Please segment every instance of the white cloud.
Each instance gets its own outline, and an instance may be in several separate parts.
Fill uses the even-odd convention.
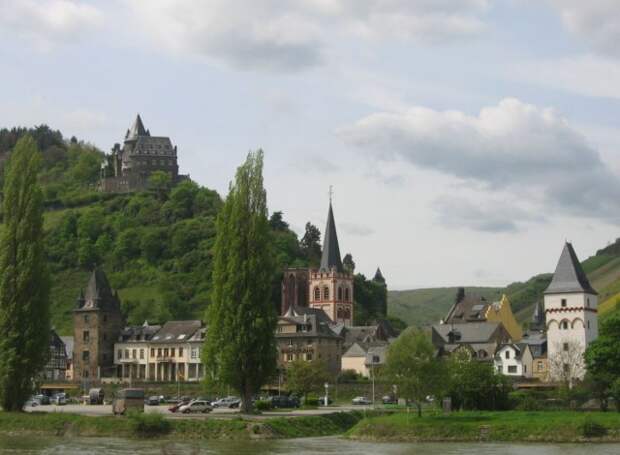
[[[578,36],[584,39],[591,48],[599,52],[611,55],[615,57],[620,57],[620,48],[617,44],[620,40],[620,6],[617,0],[550,0],[552,4],[559,12],[566,28]]]
[[[233,0],[128,0],[134,14],[134,20],[162,45],[176,52],[199,54],[239,68],[275,70],[297,70],[317,65],[323,60],[326,49],[347,37],[358,39],[381,39],[388,37],[434,43],[459,40],[479,34],[484,27],[481,17],[488,7],[489,0],[272,0],[253,1]]]
[[[340,129],[340,135],[344,140],[371,153],[375,159],[390,161],[406,161],[416,166],[434,170],[454,177],[474,188],[506,191],[521,199],[531,198],[540,204],[545,213],[556,212],[576,216],[592,217],[615,223],[620,223],[616,208],[620,195],[620,180],[604,164],[597,151],[590,146],[584,137],[554,110],[524,103],[516,99],[504,99],[496,106],[484,107],[476,117],[457,111],[437,111],[422,107],[414,107],[404,112],[380,112],[361,119],[353,125]],[[478,229],[510,230],[512,225],[498,226],[485,212],[490,224],[481,224]],[[443,203],[438,206],[439,210],[450,209],[450,204]]]
[[[3,0],[0,4],[0,32],[4,31],[31,40],[38,49],[48,50],[58,43],[78,39],[82,34],[87,33],[95,27],[99,27],[103,22],[103,13],[94,6],[83,1],[61,0]]]
[[[611,58],[594,55],[581,55],[577,56],[536,61],[527,61],[512,65],[507,75],[508,78],[515,78],[556,89],[560,89],[586,96],[614,98],[620,99],[620,62]]]

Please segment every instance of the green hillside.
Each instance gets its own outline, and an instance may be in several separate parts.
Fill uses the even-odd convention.
[[[25,134],[32,135],[43,155],[39,180],[43,190],[45,207],[44,222],[47,258],[51,276],[51,310],[52,324],[61,335],[72,334],[72,310],[81,289],[85,287],[95,265],[104,269],[113,288],[118,290],[128,323],[140,324],[145,320],[156,322],[178,319],[203,319],[210,300],[212,252],[216,234],[216,219],[223,202],[218,193],[189,180],[172,185],[168,174],[155,172],[149,181],[149,190],[130,194],[104,194],[96,191],[103,153],[94,147],[74,138],[66,140],[59,131],[42,126],[34,128],[0,129],[0,168],[5,163],[18,139]],[[273,281],[273,306],[280,307],[281,270],[286,266],[301,267],[317,264],[320,257],[321,232],[309,222],[306,226],[306,235],[300,240],[284,220],[281,212],[274,212],[270,219],[272,242],[276,265]],[[385,287],[359,274],[355,276],[355,307],[356,323],[363,324],[382,315],[386,306]]]
[[[453,302],[457,287],[453,288],[436,288],[388,292],[388,314],[398,317],[410,324],[421,327],[436,323],[444,316]],[[620,279],[620,238],[616,242],[600,250],[593,256],[581,263],[592,285],[599,293],[599,317],[603,318],[620,309]],[[466,288],[466,292],[476,293],[490,299],[496,299],[505,292],[511,302],[513,311],[520,322],[527,322],[533,313],[534,305],[543,298],[543,292],[550,282],[552,273],[545,273],[533,277],[525,282],[516,282],[509,285],[505,288]]]

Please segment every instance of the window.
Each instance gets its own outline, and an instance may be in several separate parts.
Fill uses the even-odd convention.
[[[344,300],[348,302],[350,298],[349,292],[349,288],[345,288],[345,291]]]
[[[506,359],[510,359],[510,351],[506,350],[508,351],[505,351],[505,357]]]
[[[566,321],[562,321],[560,327],[561,329],[566,330],[568,329],[568,322]]]
[[[524,374],[527,373],[527,365],[523,365],[523,370]]]
[[[567,352],[568,350],[569,352],[569,343],[565,342],[563,344],[563,351]]]
[[[169,350],[168,348],[164,348],[163,353],[164,357],[168,357],[169,355]]]
[[[151,357],[155,357],[155,348],[151,348],[151,352],[150,353]]]
[[[320,301],[320,291],[319,287],[315,287],[314,292],[314,300],[316,301]]]
[[[508,373],[512,373],[513,374],[517,373],[517,366],[515,365],[509,365],[508,368]]]
[[[587,328],[589,331],[590,327],[590,322],[588,319],[587,324]]]
[[[130,357],[129,349],[125,349],[124,356],[124,358],[129,359]]]
[[[312,353],[306,353],[306,359],[307,361],[311,361],[313,360],[313,356]]]
[[[341,301],[343,300],[343,291],[342,287],[339,287],[338,290],[338,300]]]
[[[330,294],[329,287],[325,286],[323,290],[323,299],[325,300],[329,300],[330,296]]]
[[[561,299],[561,307],[563,307],[563,308],[567,306],[567,300],[565,299]]]
[[[122,359],[122,349],[118,349],[117,353],[117,357],[118,359]]]
[[[132,349],[132,359],[136,359],[136,352],[137,354],[136,350],[137,351],[136,349]]]
[[[90,355],[89,351],[83,351],[82,356],[82,360],[85,361],[89,361],[90,357]]]
[[[537,368],[539,372],[545,371],[544,370],[544,363],[542,361],[538,361],[537,364]]]
[[[183,349],[181,346],[178,350],[178,354],[180,358],[181,357],[183,356]]]
[[[89,315],[84,315],[83,319],[85,323],[88,323],[89,321]]]
[[[586,300],[586,307],[589,308],[590,306],[590,301],[589,296]]]
[[[144,349],[140,349],[140,359],[144,359]]]
[[[88,370],[83,370],[82,373],[82,377],[87,378],[88,378],[89,374],[88,375]]]
[[[570,369],[570,367],[568,363],[565,363],[563,366],[564,373],[569,373]]]
[[[171,351],[171,357],[175,357],[175,348],[171,348],[170,353]]]
[[[191,348],[191,359],[196,359],[198,356],[198,349],[196,348]]]
[[[83,331],[83,342],[88,343],[90,339],[89,335],[89,331]]]

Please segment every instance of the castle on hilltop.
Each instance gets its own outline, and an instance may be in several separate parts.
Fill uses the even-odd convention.
[[[170,175],[172,185],[189,177],[178,174],[177,147],[173,146],[169,137],[157,136],[151,136],[150,131],[145,128],[139,113],[132,127],[127,130],[122,147],[119,143],[114,144],[111,154],[107,155],[101,170],[100,190],[104,192],[120,193],[137,191],[147,189],[149,177],[157,170]]]

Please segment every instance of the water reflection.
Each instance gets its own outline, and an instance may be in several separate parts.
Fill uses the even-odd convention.
[[[346,440],[334,437],[273,441],[200,441],[185,443],[157,440],[142,441],[106,438],[35,438],[30,437],[0,437],[0,455],[14,455],[35,454],[64,455],[91,454],[122,455],[132,454],[145,455],[200,455],[204,454],[239,455],[250,454],[254,455],[283,454],[308,455],[312,454],[365,455],[377,454],[394,455],[574,455],[586,453],[590,455],[617,455],[620,451],[620,444],[559,445],[466,443],[419,444],[365,443]]]

